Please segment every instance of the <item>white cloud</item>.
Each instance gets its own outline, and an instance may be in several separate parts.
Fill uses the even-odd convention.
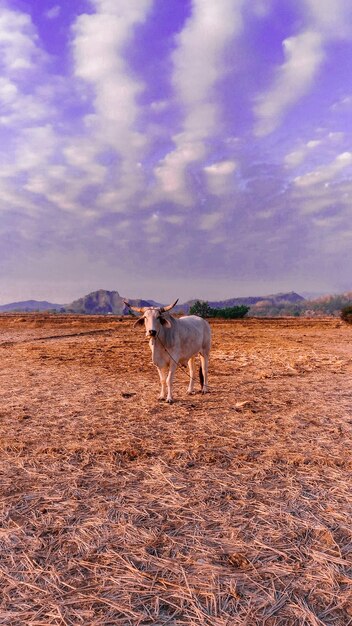
[[[159,100],[151,103],[150,106],[151,111],[157,113],[165,111],[169,106],[169,102],[166,100]]]
[[[96,159],[98,154],[97,147],[93,145],[89,139],[79,139],[74,145],[72,144],[64,148],[63,152],[65,155],[68,165],[79,170],[81,174],[89,180],[91,184],[100,184],[104,182],[104,178],[106,174],[106,170],[104,166],[99,164]]]
[[[231,160],[227,160],[204,167],[204,171],[207,176],[207,183],[210,193],[220,196],[230,193],[233,189],[233,174],[237,168],[237,163]]]
[[[304,160],[307,153],[303,148],[291,152],[286,155],[284,159],[284,162],[287,167],[295,167],[302,163]]]
[[[37,84],[34,77],[42,72],[46,65],[48,57],[42,49],[35,29],[29,15],[2,7],[0,14],[0,103],[1,107],[0,126],[15,126],[15,132],[21,126],[25,127],[34,122],[38,123],[53,113],[53,107],[49,105],[48,100],[37,93]]]
[[[0,117],[0,125],[9,127],[11,126],[15,127],[18,126],[27,127],[31,124],[40,122],[45,119],[49,119],[54,112],[54,108],[49,103],[41,101],[39,95],[33,94],[27,94],[18,91],[16,99],[12,100],[5,109]]]
[[[81,195],[88,189],[95,185],[101,185],[106,175],[105,168],[87,157],[87,161],[81,160],[62,165],[53,165],[45,167],[43,164],[30,172],[27,183],[22,187],[27,191],[38,194],[46,201],[63,211],[79,215],[85,218],[97,217],[100,205],[95,199],[88,202],[81,200]]]
[[[0,77],[0,100],[2,107],[12,105],[16,99],[18,95],[18,89],[15,84],[5,77]]]
[[[35,168],[45,169],[48,163],[56,150],[57,144],[57,138],[52,126],[48,125],[29,128],[22,131],[16,156],[16,165],[18,170],[31,170]]]
[[[27,180],[22,186],[23,192],[28,192],[40,195],[42,203],[49,203],[62,211],[75,213],[85,217],[96,215],[92,208],[84,203],[80,202],[80,196],[88,186],[99,185],[104,181],[106,173],[105,168],[94,160],[96,155],[89,141],[77,140],[76,144],[66,145],[67,139],[58,137],[51,125],[46,125],[42,127],[34,127],[23,130],[17,140],[16,163],[16,172],[27,172]],[[61,164],[54,164],[59,157]],[[26,206],[27,200],[22,203]]]
[[[352,6],[349,0],[301,0],[304,18],[306,22],[305,27],[300,33],[284,40],[283,45],[285,57],[285,62],[277,71],[272,85],[268,91],[257,98],[254,108],[256,119],[254,130],[255,135],[264,136],[270,133],[278,127],[288,109],[308,92],[314,81],[325,57],[325,48],[327,43],[332,40],[337,40],[352,36]]]
[[[251,9],[255,15],[256,15],[260,18],[263,18],[270,14],[270,13],[272,9],[272,0],[252,0],[251,7]]]
[[[278,70],[274,84],[269,91],[258,97],[254,110],[257,120],[254,131],[257,136],[264,136],[272,132],[280,123],[286,110],[301,98],[307,92],[313,81],[324,57],[321,35],[317,32],[308,31],[284,40],[283,45],[286,61]]]
[[[142,179],[141,171],[136,168],[146,144],[146,138],[135,128],[140,113],[136,98],[143,89],[142,83],[133,76],[125,59],[125,49],[133,35],[136,25],[144,21],[152,5],[152,0],[131,0],[127,3],[122,0],[91,0],[96,9],[95,13],[82,15],[77,19],[74,29],[75,36],[73,44],[75,67],[75,75],[93,86],[95,115],[89,117],[93,145],[101,147],[110,146],[118,152],[122,159],[121,170],[120,196],[119,201],[123,204],[141,187]]]
[[[44,52],[38,48],[38,38],[31,21],[30,17],[24,13],[11,10],[3,7],[0,12],[0,44],[1,62],[7,74],[14,74],[19,70],[24,70],[35,69],[38,58],[44,58]]]
[[[330,132],[328,135],[328,139],[331,141],[335,143],[339,143],[344,139],[345,135],[343,132]]]
[[[165,222],[169,223],[176,226],[180,226],[184,223],[185,219],[184,216],[175,214],[167,216],[164,218]]]
[[[335,101],[331,107],[332,112],[333,111],[344,111],[348,112],[351,110],[352,104],[352,95],[349,94],[344,96],[340,98],[336,102]]]
[[[337,156],[330,164],[321,167],[316,170],[295,178],[294,183],[300,187],[308,187],[323,183],[329,184],[334,181],[336,175],[342,171],[347,167],[352,165],[352,152],[344,152]]]
[[[173,56],[174,66],[173,83],[183,102],[187,105],[193,106],[203,102],[224,70],[223,51],[226,44],[242,26],[242,19],[238,9],[241,3],[235,3],[231,0],[220,0],[216,3],[205,0],[193,0],[193,13],[178,37],[178,46]]]
[[[46,18],[51,20],[55,19],[59,16],[61,12],[61,7],[58,5],[56,5],[54,6],[45,12],[45,16]]]
[[[301,164],[312,151],[313,150],[318,147],[322,144],[322,140],[311,140],[304,144],[298,149],[287,154],[284,159],[284,162],[287,167],[295,167]]]
[[[322,144],[321,140],[309,140],[306,145],[308,149],[313,149],[317,147]]]
[[[211,231],[218,225],[222,218],[222,217],[221,213],[217,212],[213,212],[203,215],[200,219],[200,229],[203,230],[207,231]]]
[[[21,206],[21,198],[18,192],[13,184],[8,180],[4,177],[0,177],[0,194],[1,198],[0,209],[0,214]]]
[[[207,151],[205,140],[213,135],[220,125],[219,112],[215,88],[218,81],[226,72],[224,53],[228,44],[242,30],[242,17],[241,13],[243,1],[223,0],[192,0],[192,13],[177,39],[177,47],[173,55],[173,72],[172,81],[177,99],[183,107],[184,115],[182,131],[173,137],[175,148],[161,160],[155,170],[157,184],[156,197],[171,196],[173,200],[187,205],[191,201],[185,175],[187,166],[204,158]]]
[[[1,170],[2,182],[1,207],[5,211],[13,206],[21,214],[33,215],[41,210],[27,192],[25,180],[30,185],[31,179],[38,175],[39,171],[48,167],[52,158],[55,158],[60,141],[55,131],[54,126],[57,111],[52,102],[56,79],[50,75],[50,86],[47,68],[48,56],[43,51],[35,28],[29,15],[2,6],[0,13],[0,67],[1,71],[0,84],[0,131],[6,139],[6,150],[2,150],[2,166]],[[52,123],[47,122],[52,116]],[[15,229],[19,232],[20,224]]]
[[[107,211],[115,213],[125,213],[125,206],[121,202],[121,191],[115,188],[113,190],[103,191],[98,194],[96,202],[97,208],[103,211]]]
[[[233,161],[227,160],[229,161],[224,161],[220,162],[204,167],[204,171],[211,175],[220,176],[232,174],[237,168],[237,164]]]
[[[327,216],[323,217],[314,217],[312,220],[313,224],[319,227],[320,228],[328,228],[330,231],[337,226],[341,224],[342,220],[341,216]]]
[[[80,81],[80,95],[71,78],[59,78],[49,73],[46,64],[48,58],[41,48],[41,44],[29,15],[5,9],[0,12],[0,66],[2,73],[0,80],[0,126],[11,132],[2,174],[9,177],[7,192],[2,198],[2,204],[8,198],[11,206],[18,204],[24,212],[33,213],[32,194],[40,196],[37,200],[42,206],[53,207],[89,218],[101,210],[111,210],[127,201],[136,189],[142,186],[142,172],[138,164],[146,139],[134,129],[139,113],[135,98],[141,91],[143,85],[133,78],[125,59],[125,49],[132,37],[135,25],[144,20],[153,0],[130,0],[127,6],[122,0],[99,0],[91,1],[97,12],[78,17],[74,32],[73,48],[75,63],[75,77],[85,81],[94,92],[94,112],[85,117],[86,127],[79,126],[69,135],[65,135],[65,127],[59,124],[64,115],[60,104],[70,105],[77,95],[87,96]],[[117,151],[116,160],[120,159],[120,180],[115,180],[106,186],[104,199],[91,187],[105,184],[108,166],[99,162],[100,154],[110,147]],[[47,11],[46,18],[53,19],[58,13],[58,4]],[[26,179],[19,188],[13,183],[19,174]],[[112,198],[111,187],[117,183],[119,187]],[[109,192],[112,205],[106,204]]]
[[[306,11],[311,21],[324,35],[325,39],[341,39],[351,36],[352,22],[352,8],[350,0],[324,0],[324,3],[320,0],[304,0],[303,4],[305,5]]]
[[[185,135],[181,134],[174,138],[179,145],[178,149],[166,155],[160,164],[155,168],[154,173],[157,180],[162,190],[166,195],[170,195],[176,201],[187,204],[189,200],[189,196],[185,188],[185,174],[184,172],[186,165],[199,160],[205,156],[205,149],[202,142],[191,141],[186,139]]]

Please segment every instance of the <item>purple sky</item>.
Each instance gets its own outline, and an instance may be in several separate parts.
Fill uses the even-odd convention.
[[[164,302],[179,297],[182,302],[191,296],[210,299],[288,291],[337,292],[351,290],[352,198],[352,0],[117,0],[0,0],[0,238],[0,303],[31,298],[68,302],[98,288],[115,289],[129,297],[149,297]]]

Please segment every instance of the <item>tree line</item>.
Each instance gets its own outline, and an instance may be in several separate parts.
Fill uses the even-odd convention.
[[[234,319],[239,319],[245,317],[249,310],[249,306],[242,305],[218,309],[210,307],[209,303],[205,301],[201,301],[197,300],[190,308],[189,315],[196,315],[203,318],[211,318]]]

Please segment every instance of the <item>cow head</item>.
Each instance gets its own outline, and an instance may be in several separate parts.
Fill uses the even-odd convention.
[[[131,306],[128,302],[124,301],[131,311],[137,312],[142,314],[133,326],[141,325],[145,324],[146,336],[148,338],[153,338],[158,335],[162,326],[170,328],[172,323],[162,314],[169,312],[177,303],[178,299],[172,304],[161,308],[155,307],[146,307],[140,308]]]

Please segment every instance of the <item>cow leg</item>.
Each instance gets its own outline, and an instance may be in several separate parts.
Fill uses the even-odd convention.
[[[160,394],[158,398],[160,400],[164,400],[166,399],[167,385],[166,387],[167,372],[167,368],[158,368],[158,371],[160,379],[161,387]]]
[[[208,392],[208,365],[209,359],[208,355],[204,355],[200,354],[201,366],[204,380],[202,389],[201,391],[203,394]]]
[[[188,364],[190,377],[190,381],[189,386],[187,392],[188,394],[192,394],[194,389],[195,373],[195,358],[194,356],[189,359]]]
[[[177,363],[172,362],[169,368],[169,372],[167,378],[167,396],[166,400],[169,404],[173,402],[172,391],[172,386],[177,366]]]

